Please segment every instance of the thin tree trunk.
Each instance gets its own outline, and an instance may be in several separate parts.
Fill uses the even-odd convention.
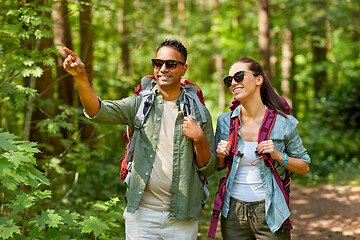
[[[218,80],[219,94],[219,102],[218,107],[222,112],[225,108],[226,101],[225,96],[225,87],[222,78],[222,74],[224,66],[223,65],[223,58],[221,54],[217,53],[215,54],[214,55],[216,72],[217,74],[216,75]],[[218,10],[220,5],[219,0],[213,0],[212,2],[213,16],[214,20],[220,12]],[[213,42],[215,47],[218,46],[219,39],[218,38],[218,34],[215,34],[213,40],[214,38]]]
[[[91,15],[91,0],[82,0],[81,4],[80,17],[80,36],[81,34],[80,56],[85,65],[87,75],[91,85],[93,81],[93,31],[91,25],[92,20]],[[84,123],[81,124],[82,132],[82,141],[89,142],[91,146],[95,144],[95,139],[96,131],[93,125]]]
[[[142,19],[137,19],[135,20],[136,32],[138,36],[142,36],[143,32],[142,33],[143,26]],[[136,11],[141,17],[144,13],[142,12],[144,12],[142,8],[141,0],[134,0],[134,6],[136,10]]]
[[[178,0],[178,9],[179,13],[180,29],[180,38],[183,43],[186,41],[186,32],[185,15],[185,4],[184,0]]]
[[[171,0],[165,0],[165,19],[166,29],[170,32],[172,32],[173,28],[172,18],[171,9]]]
[[[359,37],[360,35],[360,16],[359,9],[360,8],[356,7],[356,4],[360,4],[355,2],[359,0],[353,0],[351,4],[352,6],[352,17],[354,28],[354,32],[355,36]]]
[[[56,56],[57,68],[57,77],[59,81],[58,86],[58,92],[60,103],[63,103],[72,106],[74,105],[74,81],[72,76],[66,72],[62,66],[63,61],[67,55],[63,50],[63,45],[73,50],[71,31],[71,27],[69,21],[69,12],[67,4],[67,0],[60,0],[53,4],[52,13],[52,18],[54,22],[54,43],[57,47],[62,56]]]
[[[262,58],[262,65],[266,75],[271,81],[271,67],[270,58],[271,54],[270,47],[270,27],[269,6],[269,1],[271,0],[261,0],[258,5],[258,17],[259,45],[260,51]]]
[[[320,1],[314,1],[315,6],[312,21],[313,19],[313,27],[311,43],[313,56],[314,75],[313,73],[314,83],[315,95],[318,96],[323,93],[327,94],[327,81],[328,83],[327,74],[326,67],[325,67],[327,51],[326,45],[327,41],[326,32],[327,34],[326,20],[326,16],[321,15],[321,16],[316,15],[322,10],[327,9],[326,0],[322,0]]]
[[[291,98],[290,86],[290,82],[292,82],[291,77],[292,79],[291,71],[293,63],[294,52],[293,51],[293,36],[291,31],[287,29],[285,29],[283,33],[282,55],[281,66],[282,64],[281,70],[282,68],[282,80],[281,82],[282,96],[285,97],[289,104],[292,105]]]
[[[23,136],[23,140],[28,141],[30,140],[30,136],[32,117],[33,113],[34,101],[34,97],[30,96],[28,96],[28,100],[27,102],[25,116],[24,125]],[[29,88],[34,89],[35,89],[36,85],[36,81],[34,77],[32,75],[29,80]]]
[[[131,1],[129,0],[123,0],[123,5],[121,9],[120,8],[119,22],[118,27],[119,25],[118,31],[120,36],[121,56],[121,60],[119,64],[119,72],[120,74],[129,75],[130,73],[130,58],[129,37],[129,22],[128,17],[131,13]]]

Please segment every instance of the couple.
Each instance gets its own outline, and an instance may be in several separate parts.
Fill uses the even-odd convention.
[[[218,169],[225,166],[225,157],[229,155],[231,145],[228,141],[230,114],[226,113],[220,115],[217,122],[216,136],[214,137],[210,113],[204,105],[196,105],[193,110],[196,117],[202,112],[208,121],[198,122],[187,116],[180,109],[180,104],[185,95],[180,83],[187,70],[187,50],[178,40],[166,40],[157,47],[156,58],[152,60],[156,85],[152,90],[154,97],[153,105],[135,142],[131,180],[127,195],[127,206],[124,215],[127,239],[196,239],[198,232],[198,222],[202,212],[199,174],[207,178]],[[270,185],[269,178],[262,175],[268,171],[263,164],[251,165],[257,154],[268,154],[284,168],[296,173],[304,174],[308,173],[310,159],[297,132],[296,126],[298,122],[294,117],[287,115],[283,105],[257,62],[247,58],[241,58],[230,67],[229,75],[223,81],[241,104],[232,112],[231,117],[237,117],[240,121],[238,131],[239,135],[237,149],[244,154],[240,157],[234,157],[232,172],[227,181],[221,220],[221,230],[224,239],[290,239],[290,233],[280,229],[284,217],[290,214],[284,199],[279,197],[274,204],[275,187]],[[136,95],[115,101],[102,101],[96,95],[87,78],[84,66],[79,57],[68,48],[63,48],[68,55],[63,64],[64,69],[74,76],[85,114],[91,120],[98,123],[128,125],[133,129],[135,115],[140,104],[140,97]],[[270,108],[278,113],[270,139],[257,144],[258,129],[263,119],[266,108]]]

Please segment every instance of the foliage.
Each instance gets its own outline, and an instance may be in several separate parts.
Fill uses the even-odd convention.
[[[43,199],[52,199],[52,193],[49,189],[50,181],[35,167],[36,161],[33,155],[39,152],[35,143],[18,140],[16,136],[0,129],[0,156],[1,170],[0,174],[1,188],[3,196],[0,221],[0,239],[7,239],[98,239],[123,239],[123,225],[120,221],[124,208],[119,198],[111,198],[106,201],[97,201],[84,206],[82,210],[89,208],[84,213],[80,213],[68,210],[60,209],[50,209],[44,210],[38,207],[43,204]]]

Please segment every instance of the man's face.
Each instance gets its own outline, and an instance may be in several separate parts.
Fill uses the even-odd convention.
[[[174,88],[179,88],[180,90],[180,85],[181,77],[185,75],[188,66],[187,64],[183,65],[178,62],[175,69],[168,69],[164,63],[161,67],[154,67],[154,74],[157,81],[157,85],[159,90],[170,90]],[[165,47],[160,48],[156,55],[156,59],[165,60],[176,60],[184,63],[185,61],[181,54],[178,50],[169,47],[163,46]]]

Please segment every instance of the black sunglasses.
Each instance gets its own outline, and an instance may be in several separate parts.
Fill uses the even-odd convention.
[[[232,76],[228,76],[223,79],[224,83],[226,87],[230,87],[232,83],[233,78],[237,83],[238,83],[242,82],[244,78],[244,73],[250,73],[252,72],[243,71],[239,71],[237,72]]]
[[[178,63],[183,64],[181,65],[185,65],[186,64],[182,62],[177,60],[166,60],[156,59],[152,59],[152,63],[154,68],[158,69],[162,67],[165,62],[165,64],[167,69],[172,70],[176,68]]]

